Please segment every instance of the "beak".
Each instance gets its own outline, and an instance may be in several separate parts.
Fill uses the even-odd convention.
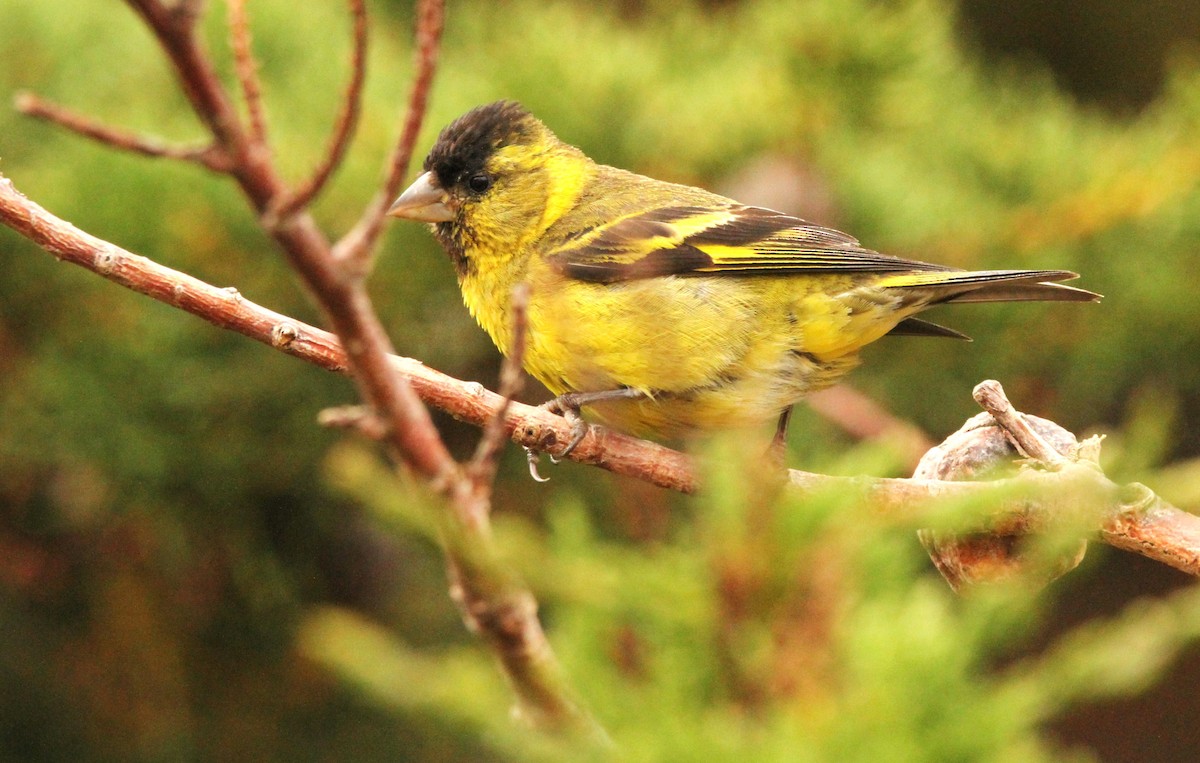
[[[425,172],[414,181],[395,201],[386,212],[389,216],[432,223],[453,221],[455,214],[449,205],[449,195],[440,186],[435,175],[431,172]]]

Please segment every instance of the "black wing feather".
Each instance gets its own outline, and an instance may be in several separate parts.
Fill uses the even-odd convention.
[[[940,266],[886,255],[862,247],[857,240],[847,234],[766,208],[735,206],[725,209],[695,206],[674,206],[653,209],[612,223],[590,238],[578,235],[549,258],[566,276],[595,283],[609,283],[670,275],[710,275],[724,273],[743,275],[778,275],[802,273],[896,272],[951,270]],[[685,235],[687,223],[713,216],[725,218]],[[712,255],[702,247],[723,248],[722,254]],[[731,256],[729,249],[741,250]]]

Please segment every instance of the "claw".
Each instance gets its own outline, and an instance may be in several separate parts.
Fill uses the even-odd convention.
[[[531,448],[525,447],[525,451],[530,475],[533,480],[542,483],[550,481],[550,477],[542,477],[538,471],[539,457],[538,452]],[[557,463],[552,455],[551,456],[551,461]]]
[[[547,409],[560,415],[570,423],[572,428],[572,437],[562,451],[557,454],[548,454],[552,463],[557,464],[566,459],[577,447],[587,435],[590,430],[590,425],[581,417],[581,407],[575,395],[564,394],[546,404]]]

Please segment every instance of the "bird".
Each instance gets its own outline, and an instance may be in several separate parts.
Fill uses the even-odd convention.
[[[582,150],[564,142],[517,101],[503,100],[473,108],[442,129],[424,162],[423,171],[387,210],[390,216],[428,223],[454,266],[465,306],[503,354],[513,348],[512,294],[517,284],[528,284],[524,369],[557,396],[546,405],[572,422],[572,438],[557,456],[566,456],[588,435],[589,418],[631,435],[672,441],[712,432],[777,422],[773,444],[783,446],[793,404],[834,383],[858,364],[860,349],[884,336],[905,335],[970,339],[960,332],[916,316],[935,305],[1001,301],[1096,301],[1099,294],[1060,283],[1079,276],[1068,270],[964,270],[884,254],[864,247],[853,236],[778,211],[741,203],[697,187],[666,182],[594,162]]]

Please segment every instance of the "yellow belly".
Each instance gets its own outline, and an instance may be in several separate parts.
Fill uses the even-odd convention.
[[[612,284],[595,284],[565,279],[545,265],[534,264],[525,275],[532,288],[525,368],[555,394],[571,391],[600,391],[628,387],[646,393],[647,399],[600,404],[586,408],[584,414],[631,434],[673,438],[699,432],[746,427],[769,421],[809,393],[831,384],[856,365],[858,349],[881,336],[911,312],[888,290],[869,288],[847,276],[761,277],[697,276],[652,278]],[[495,297],[510,290],[467,281],[462,286],[469,307],[503,352],[509,344],[507,311]]]

